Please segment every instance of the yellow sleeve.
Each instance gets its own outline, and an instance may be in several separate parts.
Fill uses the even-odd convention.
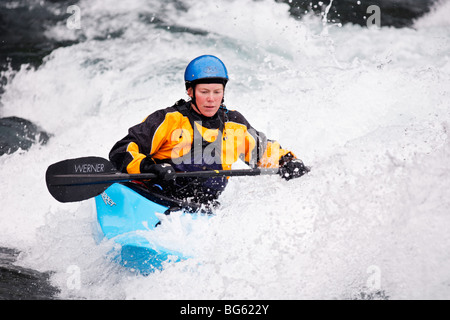
[[[290,153],[296,158],[294,154],[291,151],[281,148],[280,144],[276,141],[269,141],[268,140],[266,149],[263,155],[259,161],[258,163],[258,167],[267,168],[275,168],[279,167],[279,162],[281,157],[285,156],[286,154]]]

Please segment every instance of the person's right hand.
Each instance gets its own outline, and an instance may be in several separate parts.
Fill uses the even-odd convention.
[[[152,173],[157,175],[158,179],[167,180],[171,180],[175,178],[175,170],[172,166],[172,165],[166,163],[162,163],[158,164],[152,163],[150,163],[154,161],[152,159],[148,160],[148,158],[146,158],[142,160],[140,168],[142,174],[143,173]]]

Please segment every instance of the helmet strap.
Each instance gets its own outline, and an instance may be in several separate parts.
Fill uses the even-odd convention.
[[[192,88],[193,93],[192,100],[192,104],[196,110],[199,114],[202,114],[198,107],[196,102],[195,89],[196,85],[193,85]]]

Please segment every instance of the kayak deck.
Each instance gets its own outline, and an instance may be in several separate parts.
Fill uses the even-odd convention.
[[[164,247],[150,240],[145,236],[145,232],[154,230],[160,222],[157,214],[168,214],[172,211],[181,209],[176,201],[156,194],[150,193],[145,189],[136,184],[130,183],[114,183],[100,195],[95,198],[97,213],[97,218],[100,229],[106,239],[112,239],[119,245],[120,249],[114,253],[116,255],[115,259],[123,266],[144,274],[148,274],[157,270],[162,270],[165,262],[174,262],[187,259],[181,252],[174,251]]]

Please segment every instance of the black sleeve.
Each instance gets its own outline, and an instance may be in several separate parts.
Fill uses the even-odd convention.
[[[165,120],[166,110],[159,110],[150,115],[141,123],[129,128],[128,133],[125,137],[117,142],[112,148],[109,154],[109,159],[118,170],[126,173],[128,165],[138,156],[142,158],[150,155],[151,145],[153,136],[160,124]],[[128,150],[130,143],[135,143],[137,146],[137,151],[134,147],[132,153]]]

